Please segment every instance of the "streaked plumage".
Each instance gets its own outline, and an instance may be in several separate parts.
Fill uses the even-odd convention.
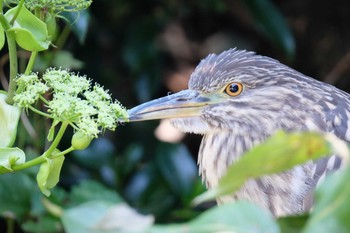
[[[185,132],[203,134],[203,139],[200,147],[198,160],[200,173],[209,188],[216,186],[220,177],[224,174],[228,166],[239,158],[243,153],[264,140],[278,130],[282,129],[288,131],[303,131],[308,130],[324,132],[331,132],[345,141],[350,141],[349,119],[350,115],[350,103],[348,94],[330,85],[308,77],[284,65],[273,59],[250,52],[232,49],[217,55],[212,54],[200,62],[191,76],[189,83],[189,89],[136,107],[129,112],[132,120],[142,120],[177,117],[171,121],[175,127]],[[310,209],[313,201],[312,192],[317,183],[324,175],[340,166],[340,160],[336,155],[315,162],[311,162],[294,168],[281,174],[266,176],[256,180],[248,180],[241,190],[232,195],[219,198],[218,202],[224,202],[236,199],[244,199],[255,203],[271,211],[274,215],[279,216],[301,213]],[[224,92],[226,86],[232,82],[241,83],[244,87],[243,92],[237,96],[231,97]]]

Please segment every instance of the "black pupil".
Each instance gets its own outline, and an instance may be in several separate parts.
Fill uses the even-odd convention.
[[[239,86],[236,84],[231,84],[230,86],[230,90],[229,88],[230,92],[235,93],[239,91]]]

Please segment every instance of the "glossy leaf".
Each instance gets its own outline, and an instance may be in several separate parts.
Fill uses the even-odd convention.
[[[1,148],[0,146],[0,174],[3,173],[5,173],[13,171],[12,166],[15,165],[21,164],[25,162],[25,154],[21,149],[17,148]]]
[[[66,233],[100,233],[129,232],[146,232],[146,230],[153,222],[153,216],[145,216],[140,214],[124,203],[114,204],[112,202],[100,201],[95,201],[83,204],[65,211],[62,217],[62,222]]]
[[[7,94],[4,92],[0,91],[0,147],[10,147],[12,146],[14,142],[16,137],[17,131],[18,122],[20,117],[20,109],[19,107],[7,104],[6,101]]]
[[[296,165],[306,162],[312,159],[316,159],[326,155],[332,154],[332,149],[323,136],[315,133],[292,133],[288,134],[281,131],[274,135],[264,143],[252,149],[243,156],[234,164],[229,167],[227,172],[219,182],[219,185],[196,198],[194,203],[199,203],[208,200],[213,199],[218,196],[235,192],[243,185],[246,180],[268,174],[278,173],[291,168]]]
[[[37,182],[40,189],[44,195],[49,196],[50,196],[50,189],[51,189],[56,186],[56,185],[59,181],[60,172],[64,161],[65,156],[59,156],[59,157],[52,159],[47,159],[46,162],[42,163],[40,166],[37,176]]]
[[[23,6],[22,7],[12,27],[7,31],[14,32],[15,39],[19,46],[26,50],[31,51],[40,51],[48,49],[50,42],[47,27],[45,23],[38,18]],[[10,21],[14,15],[18,8],[18,6],[12,8],[6,12],[5,17]]]
[[[255,22],[260,30],[264,33],[267,38],[268,38],[279,47],[282,48],[285,53],[289,59],[293,59],[295,54],[295,43],[294,38],[287,23],[285,19],[278,9],[274,5],[270,0],[247,0],[243,2],[245,2],[255,20]]]
[[[328,233],[330,232],[345,233],[349,232],[350,228],[350,224],[349,220],[350,212],[349,205],[350,207],[350,169],[348,166],[346,169],[338,172],[326,178],[326,179],[316,190],[316,203],[310,215],[310,218],[302,232],[305,233]]]
[[[277,224],[269,213],[257,206],[246,202],[238,202],[234,203],[231,203],[215,207],[207,211],[188,223],[180,224],[174,224],[166,226],[161,226],[161,225],[152,227],[149,232],[154,233],[174,233],[197,232],[203,233],[222,232],[249,233],[280,233],[279,228]]]

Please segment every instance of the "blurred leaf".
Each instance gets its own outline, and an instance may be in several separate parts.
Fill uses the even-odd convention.
[[[156,173],[154,167],[150,166],[151,165],[146,165],[139,170],[134,173],[129,182],[124,191],[125,192],[125,196],[131,201],[142,201],[143,197],[146,196],[147,191],[151,185],[151,182],[156,182],[157,178]]]
[[[40,51],[48,49],[50,43],[47,28],[45,23],[43,22],[23,6],[22,7],[12,27],[7,31],[14,32],[15,39],[19,46],[26,50],[31,51]],[[6,12],[5,17],[10,21],[14,15],[18,8],[18,6],[12,8]]]
[[[115,192],[114,191],[109,189],[101,184],[95,181],[90,180],[87,180],[83,181],[78,185],[73,186],[72,190],[69,197],[70,201],[70,206],[80,204],[87,202],[99,200],[110,201],[108,202],[116,203],[123,202],[123,199]]]
[[[235,192],[243,185],[246,180],[257,178],[260,176],[269,174],[278,173],[291,168],[297,165],[308,161],[312,159],[316,159],[326,155],[332,154],[331,146],[326,141],[323,136],[315,133],[306,132],[304,133],[287,133],[280,131],[274,135],[262,144],[255,147],[244,155],[235,163],[229,167],[227,172],[221,179],[218,186],[197,197],[193,202],[198,203],[208,200],[213,199],[218,196]]]
[[[135,143],[133,143],[128,146],[123,154],[123,161],[120,161],[124,164],[120,164],[120,169],[122,169],[123,175],[129,175],[141,160],[143,155],[144,151],[143,147],[139,144]]]
[[[62,16],[66,19],[68,20],[69,25],[71,28],[73,32],[77,37],[81,45],[85,42],[90,20],[90,14],[88,10],[81,10],[83,11],[75,12],[62,12]]]
[[[103,164],[109,163],[109,162],[113,155],[115,148],[113,144],[108,138],[104,137],[101,137],[97,139],[92,141],[90,146],[87,149],[79,151],[74,151],[74,160],[78,161],[79,163],[80,164],[90,169],[91,169],[95,170],[100,168]]]
[[[235,202],[215,207],[205,212],[195,219],[187,223],[181,224],[173,224],[165,226],[160,225],[152,227],[149,232],[154,233],[173,233],[198,232],[202,233],[223,232],[248,233],[279,233],[279,227],[273,218],[269,213],[257,206],[246,202]]]
[[[299,216],[291,216],[278,218],[277,221],[280,227],[282,233],[300,233],[301,231],[308,219],[308,215],[303,215]]]
[[[39,53],[37,58],[37,62],[35,62],[34,66],[34,70],[41,71],[45,71],[47,67],[51,66],[58,67],[66,68],[74,70],[78,70],[82,68],[83,68],[84,64],[83,62],[75,58],[71,53],[71,52],[63,50],[58,50],[56,51],[45,51],[45,53]]]
[[[146,232],[145,230],[152,224],[153,220],[152,216],[144,216],[139,214],[124,203],[116,204],[104,201],[96,201],[92,202],[89,202],[65,211],[62,217],[62,222],[64,226],[65,232],[70,233],[105,233],[126,232]]]
[[[38,195],[36,183],[24,172],[15,172],[17,173],[4,174],[0,175],[0,198],[1,202],[0,209],[0,214],[3,216],[9,216],[13,215],[17,218],[22,218],[25,214],[29,212],[31,208],[31,199],[32,195]]]
[[[246,0],[245,2],[255,20],[258,27],[265,35],[267,37],[285,52],[285,53],[290,60],[293,60],[295,55],[295,41],[290,29],[283,16],[280,12],[270,0]]]
[[[52,63],[53,66],[57,67],[61,67],[78,70],[82,68],[84,65],[85,64],[81,61],[73,57],[72,53],[68,51],[61,50],[55,52],[54,57]]]
[[[21,149],[17,148],[1,148],[0,146],[0,174],[13,171],[12,166],[13,168],[13,165],[23,164],[25,161],[25,155],[23,151]]]
[[[172,210],[176,204],[178,200],[164,183],[164,178],[159,174],[158,170],[153,163],[149,164],[143,165],[142,169],[138,170],[130,179],[124,190],[123,196],[136,208],[141,209],[145,213],[151,213],[160,218],[164,218],[165,214]]]
[[[18,122],[20,117],[20,113],[21,111],[19,107],[7,104],[6,101],[7,93],[2,91],[0,91],[0,147],[11,147],[14,142],[16,138]]]
[[[62,226],[59,220],[59,219],[53,217],[49,215],[46,215],[41,217],[35,221],[31,220],[27,221],[22,224],[21,225],[22,230],[26,231],[24,232],[40,233],[57,232],[61,232],[62,230]]]
[[[156,153],[156,161],[161,172],[173,192],[183,199],[188,199],[189,196],[193,191],[195,184],[198,179],[198,170],[196,165],[191,155],[187,149],[184,145],[179,145],[173,144],[163,143],[158,146]]]
[[[115,230],[125,232],[143,232],[152,225],[154,221],[154,217],[150,215],[145,216],[138,213],[128,205],[124,203],[120,203],[109,208],[107,212],[103,215],[102,219],[99,220],[95,226],[96,228],[104,230]]]
[[[310,214],[310,218],[302,232],[305,233],[328,233],[330,232],[345,233],[349,232],[350,226],[349,218],[350,214],[350,169],[348,166],[347,168],[329,176],[325,180],[316,190],[316,202],[314,207]]]

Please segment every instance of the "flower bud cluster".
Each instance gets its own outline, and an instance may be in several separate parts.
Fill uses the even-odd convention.
[[[66,11],[73,12],[82,10],[87,8],[91,5],[92,1],[93,0],[25,0],[25,5],[28,9],[33,11],[39,9],[47,9],[51,10],[55,12],[61,12]],[[18,4],[19,0],[7,0],[7,3],[13,3]]]
[[[50,97],[49,100],[43,100],[47,108],[47,112],[51,117],[57,121],[64,121],[69,122],[74,129],[82,132],[90,138],[96,138],[100,132],[106,129],[114,130],[118,121],[128,119],[126,109],[117,101],[113,101],[111,96],[108,91],[98,84],[92,85],[91,80],[85,76],[81,76],[64,69],[48,69],[40,79],[36,73],[27,75],[21,74],[17,79],[18,86],[23,88],[14,97],[15,104],[23,108],[27,108],[37,102],[40,97],[43,99],[43,94],[48,93]]]

